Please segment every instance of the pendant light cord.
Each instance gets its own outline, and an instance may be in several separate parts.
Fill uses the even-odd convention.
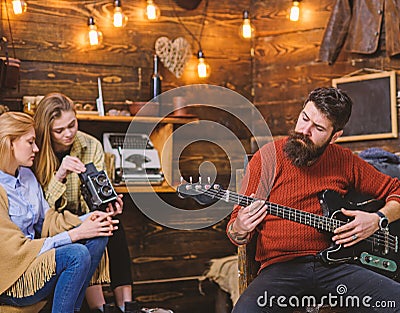
[[[14,43],[12,31],[11,26],[10,19],[9,15],[8,10],[7,0],[5,2],[5,4],[6,12],[8,25],[10,36],[11,42],[14,58],[16,58],[15,48]],[[6,56],[8,57],[7,44],[6,42],[6,46],[5,53],[7,54]]]
[[[188,33],[197,43],[199,47],[199,50],[202,50],[201,45],[201,41],[203,34],[203,32],[207,15],[207,11],[209,2],[209,0],[204,0],[205,2],[202,15],[202,19],[200,31],[199,36],[197,39],[196,37],[190,29],[186,26],[178,15],[175,9],[175,5],[170,0],[170,1],[169,1],[173,9],[174,14],[176,17],[179,23]]]

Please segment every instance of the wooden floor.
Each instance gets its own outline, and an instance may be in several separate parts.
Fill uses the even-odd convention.
[[[150,308],[160,308],[171,309],[175,313],[185,313],[189,312],[194,313],[231,313],[232,307],[229,295],[218,288],[217,284],[207,281],[200,284],[198,280],[187,281],[139,285],[133,285],[134,299],[140,303],[143,307]],[[104,286],[103,290],[107,303],[114,303],[114,298],[109,286]],[[91,313],[85,302],[80,313]]]

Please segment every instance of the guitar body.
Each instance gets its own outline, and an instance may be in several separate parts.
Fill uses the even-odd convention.
[[[354,263],[361,265],[374,271],[380,273],[397,281],[400,281],[400,259],[399,255],[400,251],[395,251],[392,249],[385,249],[385,243],[390,244],[389,239],[385,237],[385,233],[379,230],[376,234],[379,239],[379,245],[376,239],[368,238],[350,247],[346,247],[332,243],[330,247],[321,251],[318,255],[323,262],[327,264]],[[380,209],[384,203],[383,201],[373,200],[366,201],[359,203],[353,203],[346,200],[339,194],[331,190],[327,190],[319,194],[319,199],[325,216],[347,223],[351,221],[351,218],[341,213],[340,209],[343,208],[350,210],[361,210],[369,212],[374,212]],[[400,233],[400,221],[389,224],[390,230],[390,234],[399,237]],[[329,233],[329,237],[333,237],[333,233]]]

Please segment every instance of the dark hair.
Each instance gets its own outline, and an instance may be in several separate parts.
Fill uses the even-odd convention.
[[[350,97],[342,90],[332,87],[323,87],[314,89],[308,96],[304,103],[304,105],[309,102],[313,102],[318,109],[331,121],[335,132],[343,129],[348,121],[350,117],[353,103]]]

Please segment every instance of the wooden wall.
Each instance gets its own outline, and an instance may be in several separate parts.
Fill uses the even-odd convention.
[[[199,36],[205,0],[193,11],[178,8],[173,0],[156,0],[163,14],[158,22],[148,22],[143,17],[145,1],[124,0],[123,7],[129,18],[127,26],[122,30],[112,28],[110,18],[113,7],[111,0],[85,1],[59,0],[28,0],[28,10],[23,16],[13,16],[9,0],[7,5],[17,58],[22,61],[19,90],[0,90],[0,102],[7,104],[19,104],[23,95],[40,95],[56,91],[65,93],[75,100],[93,104],[97,95],[97,76],[102,78],[106,109],[117,103],[123,106],[124,100],[149,101],[149,79],[151,74],[155,40],[163,35],[173,39],[183,36],[192,44],[192,55],[181,78],[177,78],[161,65],[164,91],[189,84],[204,83],[227,87],[254,102],[264,117],[274,136],[285,135],[293,126],[307,93],[317,87],[331,85],[331,80],[363,68],[372,68],[380,70],[400,70],[400,58],[388,58],[383,50],[371,55],[355,55],[342,51],[334,66],[330,66],[318,60],[318,50],[335,0],[301,1],[302,18],[297,24],[287,19],[290,1],[274,0],[233,0],[209,1],[203,37],[201,42],[203,50],[212,69],[212,75],[204,81],[195,77],[197,42],[179,22],[176,14],[193,35]],[[197,289],[196,277],[202,275],[211,258],[226,256],[236,251],[224,234],[225,220],[209,228],[193,231],[177,231],[158,225],[139,212],[126,196],[126,209],[123,222],[128,233],[135,284],[134,288],[135,296],[149,305],[168,306],[178,312],[213,312],[213,295],[202,296]],[[199,163],[209,159],[215,163],[223,181],[228,180],[229,174],[226,156],[218,147],[199,144],[191,146],[182,157],[180,167],[187,173],[197,174]],[[199,117],[213,120],[233,130],[249,152],[250,133],[240,122],[231,122],[229,116],[205,110],[195,111]],[[92,50],[83,41],[89,15],[94,15],[97,26],[102,30],[104,37],[102,47]],[[248,43],[237,36],[243,9],[249,9],[257,31],[257,37]],[[398,152],[399,139],[377,140],[342,144],[356,150],[376,146]],[[9,37],[5,0],[1,0],[1,33]],[[163,194],[166,201],[177,204],[180,200],[173,194]],[[182,204],[189,209],[199,208],[194,202],[187,200]],[[235,156],[235,161],[238,165],[242,156]],[[253,47],[254,57],[250,54]]]
[[[156,39],[163,36],[173,39],[182,36],[192,45],[192,56],[181,78],[177,78],[161,65],[162,85],[163,92],[182,85],[205,83],[227,87],[251,99],[251,43],[238,38],[238,28],[241,21],[242,11],[250,6],[250,1],[209,1],[206,21],[201,42],[203,51],[212,69],[212,74],[208,80],[199,80],[195,75],[197,44],[205,4],[204,0],[197,9],[189,11],[178,7],[173,0],[156,0],[163,14],[157,22],[149,22],[142,17],[146,1],[122,0],[123,8],[129,18],[127,26],[119,30],[111,26],[112,0],[84,1],[60,0],[28,0],[28,11],[19,17],[11,14],[11,1],[1,0],[1,24],[0,33],[10,38],[6,9],[8,9],[16,54],[21,61],[19,90],[0,90],[0,103],[7,104],[16,109],[20,108],[21,97],[25,95],[42,95],[52,92],[63,92],[76,101],[94,104],[97,97],[97,77],[101,77],[106,110],[117,105],[123,109],[125,100],[149,101],[149,85],[152,68],[152,59]],[[122,220],[128,236],[134,280],[134,297],[149,307],[155,306],[172,308],[176,312],[214,312],[216,288],[205,288],[205,295],[200,294],[197,278],[208,268],[210,259],[234,254],[236,250],[225,235],[226,219],[208,228],[190,231],[178,231],[155,223],[137,209],[127,194],[124,198],[125,210]],[[212,145],[205,149],[204,143],[191,146],[183,155],[179,165],[186,174],[197,176],[199,163],[209,160],[216,163],[222,180],[229,179],[230,172],[226,165],[224,152]],[[248,132],[242,130],[240,124],[228,120],[225,114],[199,110],[196,114],[231,128],[247,146],[249,141]],[[94,16],[96,24],[103,33],[103,45],[97,49],[90,49],[83,40],[87,29],[87,20],[90,15]],[[182,206],[188,209],[196,209],[201,207],[191,200],[179,200],[175,194],[161,194],[166,202]],[[196,39],[192,37],[178,21],[176,14]],[[244,156],[240,156],[240,167]],[[96,129],[101,132],[108,129]]]
[[[162,66],[161,70],[163,78],[163,90],[167,90],[187,84],[204,83],[226,86],[248,96],[251,88],[250,57],[250,43],[243,43],[238,37],[238,28],[241,18],[241,11],[250,5],[241,1],[210,1],[206,14],[206,21],[201,42],[202,48],[212,68],[213,74],[207,81],[199,80],[194,74],[199,37],[205,2],[201,3],[197,9],[190,11],[179,8],[173,0],[157,1],[163,15],[157,22],[148,22],[143,15],[146,1],[123,1],[123,8],[129,18],[127,26],[122,29],[117,29],[112,26],[111,16],[113,8],[113,1],[109,0],[92,1],[50,0],[30,0],[27,13],[15,17],[11,11],[11,3],[7,0],[11,27],[13,34],[17,56],[22,61],[20,95],[34,94],[45,94],[50,91],[64,92],[76,100],[93,102],[97,96],[97,77],[101,77],[104,83],[104,100],[111,102],[130,100],[135,101],[149,101],[149,83],[152,70],[152,58],[156,39],[163,36],[170,38],[185,37],[192,47],[193,56],[190,60],[182,77],[178,79]],[[90,49],[85,41],[87,26],[87,20],[90,15],[94,16],[97,27],[103,32],[103,43],[99,49]],[[9,36],[4,0],[2,0],[2,23],[4,35]],[[178,21],[176,15],[196,38],[196,41]]]
[[[273,135],[284,135],[293,127],[307,94],[316,87],[331,86],[333,78],[338,78],[364,68],[370,68],[378,70],[400,70],[400,60],[399,56],[389,58],[384,50],[384,36],[380,38],[380,50],[371,55],[365,55],[348,53],[342,49],[337,61],[331,66],[319,60],[318,55],[320,46],[328,20],[335,0],[307,1],[302,1],[300,6],[302,11],[299,22],[292,22],[287,19],[289,5],[287,1],[274,0],[270,1],[252,0],[252,11],[256,13],[255,26],[258,31],[254,44],[255,55],[254,62],[254,73],[253,77],[255,92],[254,102],[265,118]],[[393,151],[399,151],[399,140],[375,140],[342,144],[356,150],[360,150],[370,147],[380,147]]]

